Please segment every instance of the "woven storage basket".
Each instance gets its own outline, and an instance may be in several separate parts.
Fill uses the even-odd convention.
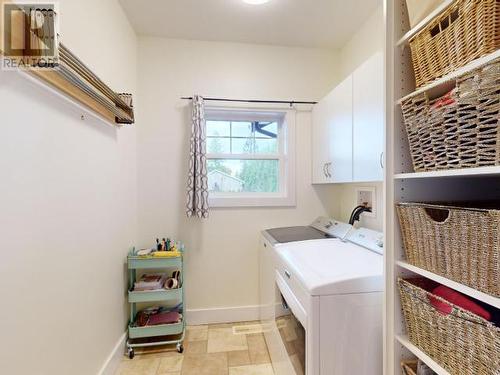
[[[457,0],[440,15],[409,40],[417,88],[461,67],[475,59],[495,51],[500,46],[500,2],[496,0]]]
[[[494,209],[482,209],[415,203],[398,203],[397,208],[407,261],[414,266],[427,270],[494,296],[500,296],[500,210]],[[498,207],[499,202],[487,205]]]
[[[414,168],[415,172],[450,169],[500,165],[500,58],[488,64],[459,78],[455,81],[455,88],[447,96],[431,100],[426,93],[416,94],[401,103]]]
[[[409,360],[407,361],[402,361],[401,363],[402,375],[416,375],[417,373],[417,367],[418,361],[414,360]]]
[[[408,280],[398,279],[401,301],[408,334],[410,341],[432,358],[452,375],[498,375],[500,370],[500,328],[474,314],[448,302],[441,298],[428,292],[438,285],[425,279],[414,279]],[[438,311],[430,302],[430,298],[450,306],[452,310],[450,314],[446,315]]]

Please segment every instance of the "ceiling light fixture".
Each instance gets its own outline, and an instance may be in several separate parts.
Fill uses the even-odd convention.
[[[242,1],[248,4],[257,5],[258,5],[266,3],[270,1],[271,0],[244,0]]]

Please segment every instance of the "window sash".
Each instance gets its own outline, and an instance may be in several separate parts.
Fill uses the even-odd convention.
[[[236,121],[244,121],[248,122],[263,121],[277,122],[277,135],[276,139],[277,145],[277,153],[269,153],[266,155],[272,155],[279,156],[284,154],[285,152],[284,125],[283,127],[284,120],[284,116],[276,114],[267,114],[267,117],[261,117],[264,115],[256,116],[262,118],[249,117],[249,120],[241,120],[238,118],[241,114],[232,112],[223,114],[227,118],[212,117],[209,110],[205,117],[205,121],[226,121],[230,123]],[[206,136],[207,142],[211,139],[229,139],[230,141],[233,139],[244,139],[263,140],[274,139],[267,137],[257,137],[254,132],[253,137],[233,136],[232,133],[232,126],[230,126],[230,136]],[[245,154],[219,153],[216,155],[227,155],[227,157],[217,157],[220,159],[226,158],[231,159],[229,155],[263,155],[265,154],[243,153]],[[213,158],[209,156],[214,154],[207,154],[207,158]],[[230,142],[230,148],[232,148],[232,142]],[[265,157],[264,160],[269,159]]]
[[[222,116],[215,117],[210,115],[206,116],[206,121],[246,121],[250,122],[259,121],[271,121],[277,123],[277,138],[278,152],[274,153],[240,153],[236,154],[228,153],[208,153],[206,156],[207,160],[278,160],[278,192],[210,192],[211,196],[219,198],[230,197],[279,197],[286,193],[287,156],[285,154],[284,116],[280,114],[258,114],[254,116],[253,113],[248,114],[229,111]],[[206,139],[217,138],[237,139],[241,138],[246,139],[250,137],[233,137],[231,135],[222,137],[210,136]]]
[[[263,121],[270,121],[278,123],[277,136],[278,148],[276,153],[240,153],[236,154],[224,153],[206,153],[207,160],[278,160],[278,192],[210,192],[209,199],[213,207],[241,207],[264,206],[295,206],[295,159],[294,155],[295,149],[295,112],[287,109],[280,109],[275,112],[270,112],[266,110],[243,109],[239,107],[231,108],[222,108],[212,107],[206,109],[205,121],[244,121],[248,122]],[[208,136],[207,139],[219,137],[217,136]],[[232,138],[227,136],[219,136],[221,138]],[[231,137],[235,139],[250,137]]]
[[[207,153],[206,157],[211,159],[215,158],[222,159],[254,159],[276,159],[285,156],[285,150],[283,130],[279,129],[283,126],[278,123],[278,133],[277,137],[278,147],[278,152],[274,153],[237,153],[239,154],[231,153]],[[240,139],[240,137],[207,137],[207,139],[214,138]],[[241,137],[243,139],[248,139],[245,137]]]

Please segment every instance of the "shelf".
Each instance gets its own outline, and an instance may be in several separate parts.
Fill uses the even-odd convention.
[[[182,261],[182,256],[178,257],[156,257],[148,256],[150,257],[132,256],[128,256],[128,269],[151,269],[158,268],[179,267]]]
[[[438,364],[430,357],[421,350],[416,346],[410,342],[408,338],[404,336],[397,335],[396,338],[400,343],[421,360],[435,372],[439,375],[451,375],[447,371]]]
[[[129,325],[129,338],[133,339],[151,337],[166,336],[182,334],[184,329],[184,324],[182,320],[181,322],[177,323],[161,325],[152,326],[136,327]]]
[[[477,176],[485,176],[483,177],[491,176],[500,175],[500,166],[493,166],[489,167],[467,168],[460,169],[440,170],[436,171],[420,172],[407,173],[395,174],[393,178],[396,180],[403,179],[433,178],[440,177],[454,177]]]
[[[129,303],[154,302],[162,302],[182,299],[182,288],[175,289],[169,289],[171,290],[164,289],[149,291],[128,291],[128,299]]]
[[[424,28],[434,19],[438,16],[452,4],[456,0],[447,0],[437,7],[437,8],[421,21],[413,28],[406,33],[404,35],[395,45],[400,46],[406,45],[409,41],[411,39],[419,32]]]
[[[457,78],[486,64],[500,57],[500,49],[492,53],[483,57],[477,59],[445,76],[438,79],[416,90],[402,98],[397,101],[397,104],[400,104],[404,101],[416,95],[429,91],[433,89],[437,89],[442,86]]]
[[[500,298],[495,297],[479,291],[475,289],[454,281],[433,273],[412,265],[406,262],[402,261],[397,261],[396,264],[401,267],[414,273],[418,274],[434,281],[458,291],[471,297],[495,307],[500,309]]]

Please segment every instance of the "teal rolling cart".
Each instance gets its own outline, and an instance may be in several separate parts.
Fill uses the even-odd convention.
[[[183,343],[185,335],[184,292],[184,285],[183,255],[176,257],[168,257],[136,256],[133,252],[128,255],[129,284],[128,299],[130,306],[130,318],[128,329],[127,351],[130,359],[134,358],[134,348],[139,347],[146,347],[160,345],[176,344],[177,352],[183,353]],[[137,312],[137,303],[147,303],[149,302],[170,302],[183,303],[179,312],[183,315],[180,323],[138,327],[134,323]],[[133,289],[137,276],[137,270],[156,270],[164,268],[175,269],[180,270],[180,284],[179,288],[170,290],[164,289],[149,291],[134,291]],[[165,336],[177,336],[176,340],[161,340]],[[160,338],[151,342],[142,341],[139,339],[148,339],[150,338]]]

